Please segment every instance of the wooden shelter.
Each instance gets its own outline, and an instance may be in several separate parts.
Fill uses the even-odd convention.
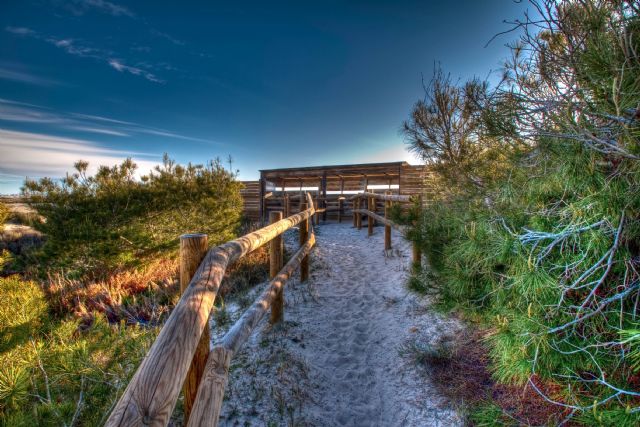
[[[319,212],[325,220],[329,218],[341,218],[347,211],[352,209],[352,202],[348,199],[351,195],[365,191],[383,193],[389,191],[393,194],[408,195],[422,194],[425,188],[425,174],[424,166],[414,166],[402,161],[398,162],[340,165],[304,167],[260,170],[260,181],[244,181],[245,187],[242,193],[245,203],[245,214],[249,219],[266,221],[270,211],[281,210],[286,214],[297,211],[301,193],[306,191],[312,194]]]

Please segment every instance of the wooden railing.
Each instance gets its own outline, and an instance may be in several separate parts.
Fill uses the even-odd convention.
[[[272,311],[271,322],[282,320],[283,286],[299,266],[302,282],[308,278],[308,256],[315,243],[315,236],[309,220],[315,213],[314,204],[307,193],[307,203],[302,202],[299,213],[280,220],[282,214],[272,216],[270,225],[207,251],[206,235],[186,235],[181,237],[181,286],[185,291],[106,422],[106,426],[164,426],[168,424],[181,390],[185,393],[185,424],[189,426],[217,426],[231,359],[248,337],[270,307]],[[270,282],[267,288],[209,353],[208,319],[225,271],[232,263],[270,241]],[[283,267],[281,234],[299,224],[300,248]]]
[[[316,194],[311,196],[315,207],[314,224],[318,224],[320,219],[320,214],[329,213],[334,213],[333,217],[340,223],[342,222],[344,217],[352,214],[351,210],[355,208],[355,199],[364,195],[374,195],[378,199],[386,195],[375,193],[364,192],[351,197],[347,194],[334,194],[326,196]],[[262,209],[265,215],[272,209],[279,210],[283,211],[286,218],[292,206],[297,206],[300,200],[306,200],[306,193],[274,192],[268,192],[263,197],[262,204]],[[388,195],[388,198],[383,198],[383,200],[389,200],[393,202],[408,202],[416,198],[416,196],[399,195]],[[270,207],[267,202],[272,203]]]
[[[350,198],[354,202],[353,215],[353,226],[359,230],[362,228],[362,215],[368,215],[367,225],[369,237],[373,234],[373,228],[376,221],[384,224],[384,249],[389,251],[392,247],[391,240],[391,228],[395,228],[405,235],[409,227],[393,222],[389,217],[389,212],[393,203],[412,203],[416,198],[411,196],[403,195],[394,195],[389,192],[383,194],[377,193],[363,192],[355,195]],[[420,268],[422,255],[421,250],[417,242],[412,241],[412,260],[414,268]],[[376,200],[381,200],[385,202],[384,209],[384,217],[376,213]],[[362,206],[365,199],[367,204],[367,208],[363,210]],[[421,202],[419,195],[417,199],[420,204]]]

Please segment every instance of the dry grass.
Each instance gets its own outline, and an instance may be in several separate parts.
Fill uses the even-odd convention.
[[[139,269],[115,272],[100,280],[72,279],[59,272],[49,274],[47,282],[43,287],[53,310],[59,314],[73,313],[90,324],[93,318],[93,312],[103,312],[110,322],[119,322],[124,319],[127,323],[148,324],[157,324],[176,302],[178,295],[178,280],[179,264],[177,259],[161,259],[153,262]]]
[[[498,384],[493,380],[489,367],[490,362],[486,345],[484,341],[487,331],[474,331],[476,332],[448,337],[432,346],[425,348],[412,345],[407,349],[416,362],[423,366],[441,394],[457,405],[471,408],[490,402],[499,406],[507,418],[523,425],[547,425],[563,419],[567,414],[563,409],[547,402],[529,386],[521,386]],[[553,385],[536,380],[536,385],[550,395],[560,398],[558,389]]]
[[[269,256],[268,245],[265,245],[244,257],[228,268],[225,277],[222,282],[218,295],[224,299],[234,295],[243,293],[260,283],[262,283],[268,279],[269,267]]]
[[[77,279],[69,278],[62,272],[49,273],[47,282],[43,286],[53,310],[59,314],[72,313],[90,323],[93,317],[92,313],[97,311],[105,314],[110,322],[119,322],[123,320],[132,324],[159,324],[179,299],[179,259],[160,259],[140,268],[106,273],[97,279],[85,278]],[[224,299],[233,294],[242,293],[268,278],[268,249],[260,248],[234,264],[228,271],[221,285],[219,296]]]
[[[91,274],[79,278],[68,273],[62,269],[48,272],[47,277],[41,284],[53,312],[61,316],[71,313],[82,320],[85,327],[93,323],[95,313],[104,313],[110,323],[118,323],[123,321],[128,324],[156,325],[161,323],[179,299],[179,260],[174,256],[151,261],[142,267],[111,271],[95,271]],[[269,256],[267,247],[262,247],[240,260],[230,267],[221,285],[219,296],[222,300],[234,294],[242,294],[254,286],[267,280]],[[17,214],[0,233],[0,253],[10,254],[7,259],[18,259],[27,260],[30,250],[42,244],[43,238],[41,234],[29,226],[16,223],[19,217],[32,215],[30,212],[17,210],[12,213]],[[17,273],[11,270],[12,263],[6,262],[3,266],[3,274]],[[243,234],[252,230],[252,225],[246,225]],[[26,271],[21,272],[29,275]]]

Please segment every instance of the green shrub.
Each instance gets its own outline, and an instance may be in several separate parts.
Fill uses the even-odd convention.
[[[459,310],[481,320],[494,331],[488,339],[494,377],[502,382],[536,388],[536,383],[548,385],[553,395],[538,391],[544,398],[564,406],[577,423],[608,425],[640,425],[640,332],[640,162],[637,155],[640,151],[640,58],[631,51],[640,45],[640,18],[633,2],[610,2],[590,0],[583,2],[544,2],[535,32],[527,32],[513,50],[514,57],[506,66],[505,85],[496,89],[492,102],[483,106],[483,125],[477,124],[471,139],[478,154],[472,163],[450,161],[436,152],[431,202],[423,211],[409,236],[422,245],[438,280],[419,274],[414,278],[437,292],[437,302],[441,308]],[[488,426],[501,409],[489,405],[478,410],[476,422]],[[438,105],[425,107],[437,117]],[[470,177],[481,177],[480,185],[470,183]],[[496,140],[501,154],[495,156]],[[408,141],[414,150],[416,141]]]
[[[87,176],[88,163],[80,161],[75,164],[76,172],[58,183],[46,177],[38,181],[26,181],[22,193],[29,198],[29,204],[46,220],[35,225],[47,238],[39,258],[48,266],[63,267],[67,273],[85,274],[137,266],[160,255],[176,252],[179,235],[191,232],[208,233],[210,244],[217,244],[233,238],[240,221],[242,211],[241,184],[215,160],[206,166],[195,165],[179,166],[165,155],[164,164],[140,180],[135,179],[136,166],[130,159],[112,168],[101,166],[95,176]]]
[[[0,394],[0,424],[8,426],[57,425],[102,425],[113,403],[122,392],[156,335],[157,329],[108,324],[104,317],[98,315],[90,326],[79,330],[79,320],[71,319],[58,320],[51,317],[45,297],[39,286],[32,282],[21,280],[17,275],[0,279]]]

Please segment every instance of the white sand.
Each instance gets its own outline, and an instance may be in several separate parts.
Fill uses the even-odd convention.
[[[286,285],[285,323],[272,329],[265,320],[234,360],[220,425],[413,426],[440,426],[463,425],[462,418],[445,399],[439,396],[426,375],[402,350],[403,346],[418,340],[434,342],[443,334],[459,330],[460,325],[453,320],[444,319],[429,310],[427,300],[406,290],[405,286],[410,262],[410,245],[397,232],[393,232],[393,250],[386,254],[383,248],[383,227],[376,227],[372,237],[367,237],[367,228],[357,231],[348,224],[327,223],[317,229],[317,246],[312,255],[311,277],[308,283],[299,284],[297,278]],[[296,249],[294,232],[284,237],[290,252]]]

